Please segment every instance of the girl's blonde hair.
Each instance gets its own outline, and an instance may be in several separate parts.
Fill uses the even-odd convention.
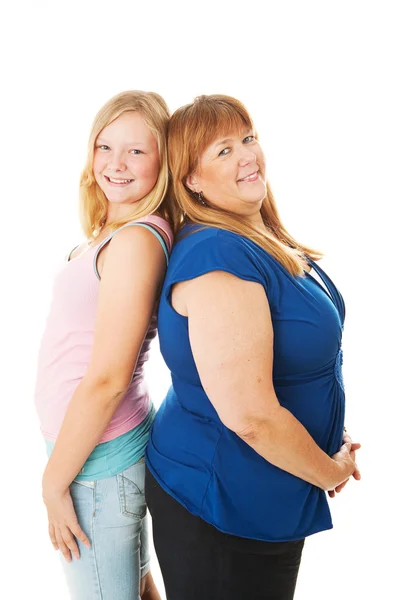
[[[124,218],[113,223],[109,229],[113,230],[132,220],[139,219],[156,211],[174,227],[176,216],[175,204],[171,202],[167,194],[169,179],[167,157],[167,129],[169,117],[169,110],[165,101],[161,96],[153,92],[135,91],[123,92],[111,98],[99,111],[95,117],[89,137],[87,161],[80,178],[80,218],[83,231],[89,240],[96,238],[104,225],[107,215],[108,200],[96,181],[93,172],[93,162],[95,143],[98,136],[102,130],[121,115],[130,111],[138,111],[157,140],[160,160],[160,169],[157,181],[153,189],[138,203],[132,207],[132,213]]]
[[[171,117],[168,128],[168,153],[172,184],[171,194],[175,199],[181,210],[181,227],[187,222],[224,229],[246,237],[261,246],[277,260],[293,275],[302,275],[305,265],[305,255],[316,260],[322,257],[320,253],[298,243],[285,229],[280,219],[273,195],[268,182],[266,186],[266,194],[261,207],[261,213],[265,228],[260,228],[251,224],[236,214],[212,205],[201,205],[196,194],[191,191],[186,184],[187,177],[196,171],[202,153],[216,139],[231,135],[242,135],[244,130],[255,132],[254,125],[248,112],[242,103],[231,97],[223,95],[204,95],[195,98],[194,102],[178,109]]]

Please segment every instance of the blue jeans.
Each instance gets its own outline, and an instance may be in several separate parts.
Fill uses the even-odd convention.
[[[72,498],[79,523],[91,542],[91,548],[87,549],[83,544],[78,541],[81,556],[78,560],[74,559],[68,564],[62,556],[63,565],[72,600],[140,600],[140,580],[149,570],[149,541],[146,520],[146,506],[144,494],[145,463],[144,458],[119,474],[110,478],[93,481],[72,482],[70,489]]]

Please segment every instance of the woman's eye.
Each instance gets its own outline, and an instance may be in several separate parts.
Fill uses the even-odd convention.
[[[249,143],[255,140],[255,136],[251,135],[247,136],[246,136],[243,141],[245,143]]]
[[[141,151],[137,149],[134,149],[129,152],[132,154],[137,155],[142,154],[142,151]]]
[[[104,144],[97,146],[98,149],[105,150],[109,150],[110,148],[110,147]]]
[[[228,153],[230,149],[228,148],[226,148],[224,149],[220,152],[218,156],[224,156]]]

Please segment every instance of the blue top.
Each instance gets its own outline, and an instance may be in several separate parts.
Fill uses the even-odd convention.
[[[147,454],[148,466],[162,487],[190,511],[225,533],[243,537],[268,541],[296,540],[333,526],[325,492],[297,477],[272,465],[222,423],[202,387],[189,342],[187,318],[178,314],[171,306],[171,289],[174,283],[194,278],[215,270],[227,271],[242,279],[260,283],[264,287],[270,306],[274,335],[273,381],[278,399],[305,427],[320,447],[331,456],[341,447],[344,422],[344,394],[341,370],[342,359],[341,338],[345,310],[342,297],[326,274],[310,259],[310,263],[324,281],[329,293],[310,275],[293,276],[265,250],[246,238],[220,229],[196,227],[193,232],[181,238],[173,250],[160,302],[158,326],[161,352],[172,374],[172,385],[158,412],[151,431]],[[188,234],[188,225],[183,233]]]

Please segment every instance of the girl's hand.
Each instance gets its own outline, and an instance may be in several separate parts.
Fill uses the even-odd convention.
[[[77,560],[80,556],[78,545],[75,538],[79,539],[86,547],[90,548],[90,542],[86,535],[80,527],[74,508],[69,488],[63,491],[52,490],[44,484],[43,487],[43,499],[47,509],[49,526],[48,527],[49,535],[54,548],[61,551],[67,562],[71,562],[72,558],[71,552]]]

